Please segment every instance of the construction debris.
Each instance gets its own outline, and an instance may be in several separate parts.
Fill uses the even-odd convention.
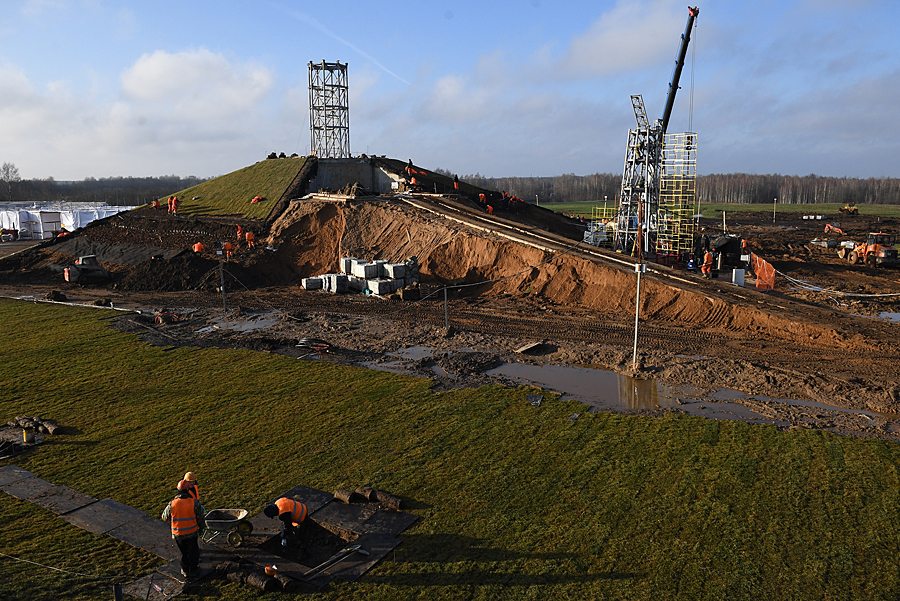
[[[14,420],[7,421],[7,426],[15,428],[32,429],[40,433],[52,435],[61,428],[54,420],[44,419],[38,416],[18,416]]]

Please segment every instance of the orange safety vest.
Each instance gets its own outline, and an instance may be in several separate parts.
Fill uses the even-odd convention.
[[[172,534],[175,536],[183,536],[193,534],[199,531],[199,527],[194,509],[195,498],[176,498],[171,503],[171,522]]]
[[[291,520],[294,525],[298,525],[303,522],[307,514],[307,508],[304,504],[285,497],[283,497],[276,500],[275,504],[278,509],[280,515],[287,512],[291,512]]]
[[[238,240],[242,239],[242,238],[244,234],[243,228],[239,225],[237,227],[237,236]]]
[[[202,253],[205,249],[204,245],[202,243],[198,242],[199,243],[194,244],[192,248],[195,253]]]
[[[704,265],[712,266],[713,262],[713,254],[708,251],[707,251],[704,256]]]

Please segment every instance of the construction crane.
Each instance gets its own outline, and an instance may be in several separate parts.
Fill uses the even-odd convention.
[[[696,134],[690,133],[666,135],[695,19],[699,14],[698,7],[688,7],[689,15],[677,56],[662,117],[651,124],[648,120],[642,97],[632,94],[631,100],[638,128],[629,130],[613,250],[661,261],[668,259],[674,262],[681,256],[690,252],[693,242],[694,184],[696,176]]]

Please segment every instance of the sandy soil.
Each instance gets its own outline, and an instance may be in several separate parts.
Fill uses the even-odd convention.
[[[234,259],[222,265],[211,251],[200,257],[186,250],[200,240],[210,249],[226,239],[236,243],[232,220],[171,219],[145,210],[96,223],[76,233],[80,243],[47,244],[0,261],[0,294],[42,296],[55,289],[74,301],[143,309],[141,315],[123,315],[116,324],[154,344],[240,347],[349,364],[384,364],[433,379],[438,389],[497,382],[482,372],[505,362],[590,366],[692,388],[671,411],[694,410],[721,387],[777,399],[793,399],[879,413],[874,415],[794,407],[758,399],[733,399],[784,427],[819,427],[862,436],[896,437],[900,389],[897,377],[897,324],[876,317],[881,313],[899,311],[897,297],[844,296],[839,293],[880,295],[900,293],[898,271],[851,266],[811,240],[825,238],[824,223],[839,225],[848,234],[840,239],[862,238],[868,231],[897,231],[895,221],[862,217],[825,220],[746,218],[728,219],[728,229],[748,239],[752,249],[787,276],[833,292],[807,291],[779,276],[777,290],[763,295],[748,285],[741,289],[722,279],[708,282],[682,269],[659,267],[642,279],[641,324],[637,370],[632,365],[635,276],[619,255],[591,256],[571,247],[580,236],[579,223],[531,205],[518,215],[501,214],[491,224],[465,199],[418,199],[425,211],[395,199],[293,202],[273,226],[243,221],[244,228],[258,231],[255,250],[238,243]],[[446,284],[467,285],[449,293],[447,311],[452,328],[446,328],[442,293],[415,304],[398,300],[309,292],[299,288],[300,278],[338,270],[340,256],[397,261],[418,256],[424,296]],[[61,267],[89,247],[115,276],[108,286],[78,286],[62,282]],[[151,314],[168,307],[181,318],[170,324],[155,324]],[[295,346],[302,337],[327,341],[328,353]],[[407,347],[429,347],[428,357],[384,356]],[[543,343],[529,355],[514,353],[521,345],[535,341]],[[223,311],[219,280],[225,277],[228,309]],[[707,233],[720,233],[722,224],[701,223]]]

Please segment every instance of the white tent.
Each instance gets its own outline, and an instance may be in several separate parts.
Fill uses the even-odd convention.
[[[40,207],[36,206],[21,208],[13,206],[0,206],[0,229],[16,231],[20,239],[41,240],[51,238],[62,228],[72,231],[95,220],[135,208],[130,206],[86,205],[78,205],[74,203],[64,205]]]

